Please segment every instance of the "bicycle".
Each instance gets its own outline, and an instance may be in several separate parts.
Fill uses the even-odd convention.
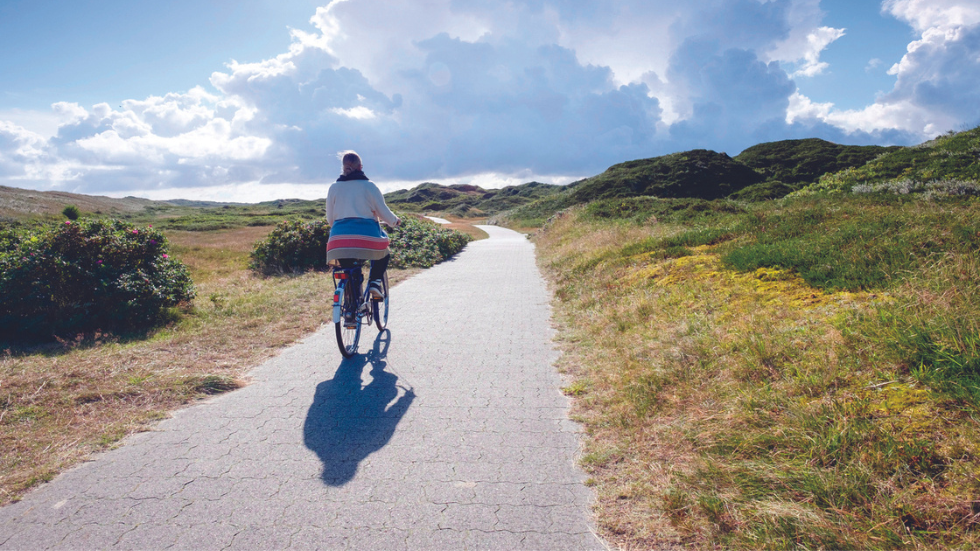
[[[335,287],[333,302],[333,318],[338,346],[344,358],[350,358],[357,354],[358,346],[362,325],[375,324],[380,332],[387,326],[390,300],[388,277],[386,272],[382,281],[383,299],[372,298],[364,283],[363,267],[367,261],[356,260],[351,267],[333,267],[333,279]]]

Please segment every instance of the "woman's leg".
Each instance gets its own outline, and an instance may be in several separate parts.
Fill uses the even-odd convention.
[[[372,260],[371,263],[369,279],[372,281],[383,279],[386,270],[390,261],[390,254],[389,254],[379,260]]]

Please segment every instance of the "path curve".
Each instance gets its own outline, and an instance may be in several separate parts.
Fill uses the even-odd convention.
[[[480,226],[491,238],[471,243],[459,256],[403,282],[393,290],[390,332],[362,332],[361,355],[342,362],[330,324],[252,371],[252,385],[179,411],[150,431],[127,438],[121,446],[65,473],[0,511],[0,549],[279,549],[605,549],[592,532],[589,510],[592,497],[573,461],[578,451],[579,428],[567,418],[568,401],[558,390],[561,383],[552,365],[558,355],[551,345],[549,295],[535,265],[533,247],[521,234],[492,226]]]

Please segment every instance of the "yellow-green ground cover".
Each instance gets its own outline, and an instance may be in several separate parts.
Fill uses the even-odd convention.
[[[541,264],[553,282],[563,355],[560,366],[571,377],[565,392],[575,397],[574,413],[588,432],[583,463],[598,494],[597,512],[600,531],[609,542],[626,549],[649,549],[675,545],[699,549],[900,549],[973,548],[980,546],[980,415],[975,397],[936,373],[938,363],[919,358],[914,350],[931,350],[967,364],[980,351],[977,313],[980,263],[975,254],[932,254],[879,289],[843,291],[813,287],[790,269],[769,267],[738,271],[723,261],[726,251],[753,242],[754,236],[733,229],[729,241],[672,251],[644,245],[691,231],[690,225],[596,220],[580,208],[560,215],[535,234]],[[932,335],[933,347],[912,346],[901,335]],[[977,212],[974,204],[958,215],[967,220]],[[912,207],[887,205],[854,212]]]

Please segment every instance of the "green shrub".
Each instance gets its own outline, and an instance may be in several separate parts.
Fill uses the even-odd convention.
[[[307,222],[294,220],[281,222],[266,239],[257,244],[251,255],[251,268],[267,274],[304,271],[326,267],[326,247],[329,236],[329,225],[323,220]],[[388,229],[392,257],[390,266],[399,268],[412,267],[430,267],[458,253],[470,240],[469,236],[457,231],[443,228],[432,222],[406,217],[400,227]]]
[[[695,198],[662,198],[650,196],[635,197],[599,200],[588,203],[585,208],[585,215],[593,219],[630,220],[640,223],[645,223],[653,220],[674,223],[700,221],[716,218],[720,216],[744,213],[744,208],[736,202],[722,199],[709,201]]]
[[[330,227],[325,220],[306,221],[298,220],[287,220],[279,223],[265,239],[257,243],[251,255],[250,268],[267,274],[293,272],[301,272],[326,266],[326,247],[329,236]]]
[[[80,217],[81,213],[78,207],[74,205],[68,205],[63,209],[62,214],[67,218],[71,220],[76,220]]]
[[[194,289],[185,265],[169,257],[165,236],[150,227],[140,228],[115,220],[68,221],[55,227],[39,227],[5,232],[0,249],[0,332],[18,338],[47,338],[54,335],[100,330],[109,331],[128,331],[149,327],[166,319],[167,309],[194,298]]]
[[[403,222],[400,227],[389,230],[392,254],[391,265],[395,267],[420,267],[427,268],[453,256],[462,250],[472,238],[457,231],[444,228],[435,223],[414,218],[403,218]]]

